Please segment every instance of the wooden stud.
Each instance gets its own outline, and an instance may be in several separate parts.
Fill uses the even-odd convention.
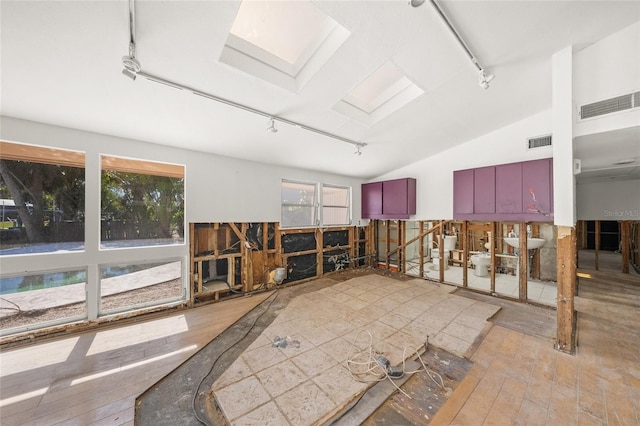
[[[189,274],[189,282],[187,288],[190,304],[194,303],[195,296],[195,292],[193,287],[195,280],[194,262],[195,256],[195,243],[196,245],[195,236],[195,223],[189,222],[189,257],[190,261]]]
[[[424,237],[420,237],[418,241],[419,241],[419,248],[418,246],[419,254],[419,275],[422,279],[424,276]],[[419,223],[419,235],[422,235],[424,231],[424,221],[420,220]]]
[[[462,235],[463,251],[462,255],[463,267],[463,287],[466,288],[468,287],[468,269],[469,249],[468,238],[469,240],[468,221],[462,221],[462,229],[459,235]]]
[[[576,236],[575,229],[571,227],[564,227],[558,226],[557,231],[557,333],[556,349],[563,352],[574,354],[575,348],[576,314],[574,307],[574,301],[576,285],[576,267],[575,263],[576,253]]]
[[[323,239],[323,231],[317,227],[315,231],[316,247],[316,277],[321,277],[323,273],[323,247],[322,243]]]
[[[444,221],[440,221],[439,228],[438,240],[439,240],[438,244],[439,258],[439,281],[440,283],[444,282],[444,269],[445,265],[444,260]]]
[[[532,261],[531,272],[531,277],[536,279],[540,279],[541,270],[540,257],[540,249],[536,249],[534,252]],[[539,237],[539,224],[532,224],[532,237],[537,238]]]
[[[621,231],[621,244],[622,266],[622,272],[628,274],[629,274],[629,263],[630,241],[630,225],[629,221],[620,221]]]
[[[527,296],[528,274],[528,261],[527,238],[527,224],[523,222],[524,223],[520,223],[519,246],[519,301],[526,302],[528,295]]]
[[[274,225],[275,241],[275,265],[282,267],[287,267],[287,265],[283,263],[282,254],[282,248],[281,239],[282,235],[279,227],[279,223],[277,221]]]
[[[595,224],[595,270],[599,270],[599,251],[601,242],[600,241],[600,221],[596,219]]]
[[[496,222],[491,222],[491,238],[489,238],[490,244],[491,269],[490,276],[490,282],[491,294],[495,293],[496,275],[496,254],[495,250],[496,242]]]

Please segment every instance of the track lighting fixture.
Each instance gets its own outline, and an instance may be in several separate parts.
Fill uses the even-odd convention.
[[[361,146],[360,145],[356,145],[356,151],[354,153],[355,156],[361,156],[362,154],[361,150]]]
[[[410,5],[413,7],[417,7],[423,4],[425,0],[410,0]]]
[[[136,59],[135,26],[135,0],[129,0],[129,55],[122,57],[122,64],[124,68],[122,74],[134,80],[139,76],[147,80],[177,89],[185,91],[201,97],[269,119],[269,124],[266,130],[273,133],[279,132],[275,124],[276,119],[281,123],[339,141],[350,144],[356,147],[356,155],[361,155],[360,148],[365,147],[366,143],[356,141],[312,127],[280,117],[275,117],[267,112],[259,110],[247,105],[241,104],[225,98],[220,97],[174,81],[169,80],[142,70],[140,62]]]
[[[479,74],[479,85],[485,90],[489,88],[489,83],[496,77],[492,74],[486,75],[484,69],[480,69]]]
[[[266,130],[272,133],[277,133],[278,131],[278,130],[275,125],[275,121],[273,117],[272,116],[269,120],[269,124]]]

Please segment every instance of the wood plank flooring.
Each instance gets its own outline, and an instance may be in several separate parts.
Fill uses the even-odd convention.
[[[187,359],[236,321],[268,297],[272,293],[264,293],[182,311],[161,318],[112,327],[0,352],[0,422],[3,426],[18,425],[91,425],[95,424],[128,425],[133,424],[135,398]]]
[[[638,309],[632,293],[640,284],[636,275],[580,270],[579,273],[589,274],[590,278],[579,278],[579,288],[588,289],[575,300],[578,313],[578,344],[575,357],[554,350],[548,340],[528,335],[496,325],[491,330],[472,358],[475,365],[432,421],[433,425],[527,424],[558,425],[590,424],[597,425],[640,425],[640,325],[637,320]]]

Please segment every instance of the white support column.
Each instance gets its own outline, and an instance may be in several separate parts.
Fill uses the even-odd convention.
[[[552,56],[552,118],[553,140],[553,172],[554,206],[554,225],[574,227],[576,222],[575,195],[575,178],[573,172],[573,131],[572,68],[573,53],[571,46],[556,53]]]

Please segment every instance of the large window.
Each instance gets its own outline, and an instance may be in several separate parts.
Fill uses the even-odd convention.
[[[106,156],[101,157],[101,248],[129,247],[168,244],[182,244],[184,240],[184,166]]]
[[[85,286],[87,274],[85,269],[53,271],[45,273],[26,274],[0,278],[0,335],[11,333],[72,320],[82,319],[86,317],[86,290]]]
[[[60,251],[82,250],[84,246],[85,188],[85,154],[80,152],[12,143],[0,141],[0,255],[14,255]]]
[[[317,225],[317,185],[314,183],[308,183],[284,180],[282,181],[281,198],[282,220],[281,225],[284,227],[308,227]]]
[[[310,227],[319,225],[328,226],[348,225],[350,221],[350,188],[334,185],[282,180],[282,196],[281,201],[282,215],[281,226],[285,228],[298,227]],[[318,197],[318,187],[322,188],[321,197]]]
[[[350,221],[350,191],[348,187],[343,187],[328,185],[324,184],[322,192],[322,223],[327,226],[336,225],[348,225]]]
[[[100,312],[104,314],[145,307],[173,301],[180,299],[183,295],[182,274],[182,262],[178,260],[143,264],[137,263],[106,265],[100,267]]]

